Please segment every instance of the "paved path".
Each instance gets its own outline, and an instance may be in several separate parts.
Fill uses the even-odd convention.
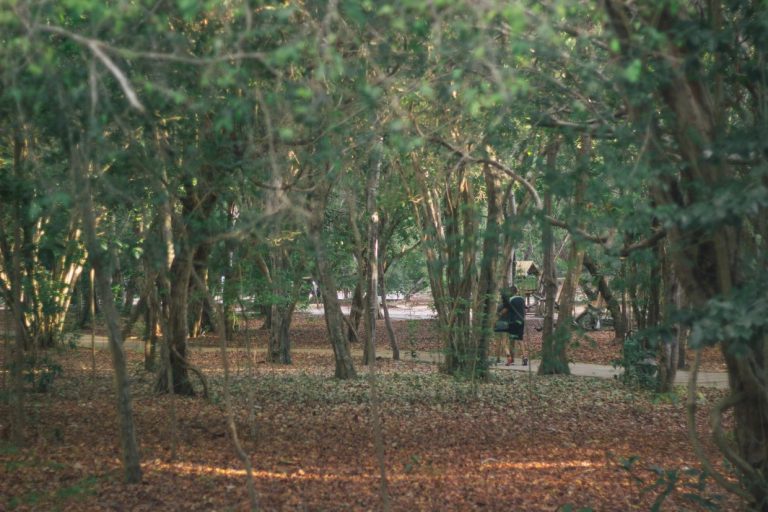
[[[616,378],[621,374],[622,370],[612,366],[582,363],[570,363],[571,374],[575,376],[601,378],[607,379]],[[726,372],[704,372],[700,371],[697,380],[700,387],[712,387],[724,389],[728,387],[728,378]],[[423,351],[417,352],[417,358],[411,357],[406,350],[401,355],[404,361],[412,361],[439,364],[443,359],[443,355],[438,352],[429,352]],[[504,362],[492,365],[493,370],[504,371],[529,372],[536,374],[539,364],[539,360],[531,360],[530,366],[523,366],[518,362],[508,367]],[[135,338],[130,338],[125,341],[125,349],[143,352],[143,342]],[[293,348],[292,352],[303,353],[323,353],[332,354],[331,348]],[[690,377],[690,372],[678,370],[674,384],[686,385]],[[96,336],[95,341],[96,349],[106,349],[108,344],[106,336]],[[86,334],[80,337],[79,346],[85,348],[91,348],[91,336]],[[386,359],[392,358],[391,350],[379,349],[376,354]],[[190,349],[204,351],[218,351],[219,347],[199,347],[191,346]],[[362,350],[353,349],[353,355],[362,356]],[[254,349],[259,352],[265,352],[264,348]],[[244,350],[236,348],[230,348],[230,350]]]
[[[390,304],[388,301],[388,309],[391,320],[415,320],[432,319],[437,317],[435,310],[431,307],[427,305],[416,305],[410,304],[403,309],[396,304]],[[325,307],[311,304],[306,307],[301,309],[300,312],[310,314],[314,316],[323,316]],[[347,305],[341,305],[342,312],[346,315],[349,315],[351,307]]]

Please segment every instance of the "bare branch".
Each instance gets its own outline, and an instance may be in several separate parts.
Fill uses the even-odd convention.
[[[37,28],[43,31],[59,34],[69,38],[87,47],[97,59],[101,61],[118,82],[125,95],[132,107],[141,112],[145,112],[145,108],[139,100],[137,95],[130,83],[128,79],[122,71],[102,49],[105,44],[95,39],[84,37],[55,26],[38,25]]]
[[[701,363],[701,351],[699,348],[696,352],[693,367],[691,371],[688,385],[687,414],[687,422],[689,439],[693,445],[694,451],[701,462],[704,468],[714,479],[719,484],[725,489],[745,499],[750,500],[751,496],[739,486],[735,485],[714,467],[704,448],[698,435],[696,418],[697,408],[697,378]]]
[[[431,137],[430,140],[447,148],[460,157],[462,161],[485,164],[500,170],[516,181],[524,186],[534,199],[537,209],[541,210],[543,207],[543,203],[538,193],[533,185],[521,176],[505,165],[493,159],[477,158],[471,156],[459,148],[455,147],[446,141],[438,137]]]
[[[620,257],[626,257],[632,252],[643,249],[653,247],[662,239],[667,236],[667,231],[662,228],[653,233],[652,235],[645,239],[628,246],[623,247],[619,253]]]

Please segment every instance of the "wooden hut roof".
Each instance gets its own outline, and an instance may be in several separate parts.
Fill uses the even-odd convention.
[[[521,261],[516,261],[516,274],[531,275],[537,275],[540,273],[534,262],[530,260],[525,260]]]

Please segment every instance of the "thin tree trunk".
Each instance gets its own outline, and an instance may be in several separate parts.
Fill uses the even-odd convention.
[[[659,373],[658,390],[662,393],[672,392],[678,367],[678,346],[680,325],[676,327],[664,330],[659,349]],[[660,251],[662,272],[662,278],[664,285],[664,323],[668,325],[671,321],[671,314],[680,303],[680,292],[678,283],[672,271],[667,252],[663,246]]]
[[[483,242],[483,253],[478,284],[478,291],[475,309],[475,316],[477,324],[476,335],[478,350],[478,368],[474,375],[483,379],[488,379],[488,359],[490,342],[493,335],[493,327],[496,317],[496,298],[498,290],[500,231],[502,223],[502,213],[501,182],[497,173],[487,165],[482,168],[486,187],[488,208],[486,227]]]
[[[379,315],[378,298],[379,250],[379,233],[380,221],[377,202],[380,169],[382,164],[379,159],[370,167],[367,183],[366,205],[370,218],[368,226],[368,237],[366,274],[367,282],[367,291],[366,296],[368,303],[365,325],[368,337],[364,352],[364,362],[368,365],[375,365],[375,341],[376,321]]]
[[[381,303],[384,315],[385,325],[387,331],[393,360],[400,360],[400,354],[398,344],[391,320],[386,297],[387,290],[386,292],[385,272],[381,264],[379,267],[379,278]]]
[[[23,228],[21,222],[23,213],[19,198],[15,206],[14,219],[14,249],[10,255],[13,279],[10,285],[12,297],[12,301],[10,305],[14,321],[15,342],[14,361],[11,367],[11,379],[13,387],[9,402],[11,414],[10,423],[10,434],[11,442],[17,446],[23,446],[24,442],[26,426],[24,406],[24,378],[23,373],[25,354],[26,337],[22,307],[21,274],[22,265],[21,258],[21,246],[23,235]],[[21,161],[25,146],[25,141],[18,132],[14,137],[14,177],[21,182],[22,176]]]
[[[10,435],[12,443],[17,446],[23,446],[25,434],[24,389],[24,379],[23,370],[25,362],[26,337],[22,307],[21,282],[21,261],[20,252],[17,247],[13,254],[12,263],[13,283],[11,283],[13,298],[11,306],[14,322],[15,341],[14,362],[11,366],[11,380],[13,384],[13,391],[10,396],[11,423]],[[17,245],[21,239],[20,226],[16,230]]]
[[[318,235],[313,233],[310,237],[314,248],[318,283],[321,289],[325,313],[326,325],[334,354],[335,364],[335,377],[341,379],[347,379],[356,377],[356,373],[349,348],[349,343],[344,333],[344,323],[342,310],[337,297],[338,291],[328,263],[325,256],[323,244]]]
[[[614,330],[615,340],[622,343],[626,335],[626,328],[620,304],[616,298],[596,262],[592,259],[588,253],[585,252],[583,262],[584,266],[597,281],[598,290],[606,302],[606,306],[610,312],[614,322]]]
[[[248,492],[251,512],[259,510],[258,497],[255,486],[253,474],[253,469],[250,456],[245,451],[240,441],[230,394],[230,380],[226,332],[224,327],[226,320],[222,310],[218,308],[201,278],[196,274],[192,274],[199,290],[204,290],[204,299],[210,310],[214,312],[213,318],[214,328],[219,339],[220,356],[224,374],[223,394],[228,428],[236,454],[245,468],[246,472],[246,485]]]
[[[291,298],[289,304],[272,305],[271,321],[269,339],[268,361],[281,364],[292,364],[291,350],[290,327],[292,320],[292,316],[297,303]]]
[[[363,287],[365,271],[360,269],[359,273],[361,276],[356,283],[353,291],[349,314],[348,318],[347,337],[350,342],[359,342],[358,336],[360,321],[363,317],[363,312],[365,308],[364,296],[363,291]],[[363,258],[358,258],[358,261],[361,261],[358,266],[364,266],[365,264]]]
[[[92,320],[90,328],[91,340],[91,359],[92,367],[91,376],[92,384],[96,379],[96,355],[95,338],[96,334],[95,309],[96,302],[95,289],[95,273],[93,268],[91,267],[89,277],[89,299],[90,313]]]
[[[205,320],[211,316],[206,316],[206,310],[204,298],[206,291],[199,289],[195,282],[189,282],[188,305],[190,322],[189,331],[189,336],[193,338],[201,336],[205,326]],[[210,257],[211,248],[210,244],[203,243],[194,250],[193,270],[201,279],[201,281],[207,285],[208,281],[208,261]]]
[[[133,417],[131,396],[122,335],[119,325],[119,315],[114,302],[108,269],[110,264],[104,259],[108,254],[101,250],[96,233],[96,220],[89,179],[86,175],[85,164],[73,153],[72,160],[72,170],[77,188],[80,192],[80,203],[89,261],[95,272],[96,291],[101,300],[102,309],[109,333],[109,345],[115,373],[115,383],[122,450],[122,458],[125,480],[129,483],[139,483],[142,477],[139,452]]]
[[[291,279],[298,271],[291,266],[291,258],[287,247],[272,247],[270,251],[271,270],[267,273],[273,297],[271,305],[268,354],[267,355],[268,361],[281,364],[292,364],[291,350],[290,327],[300,291],[302,283],[301,279]]]
[[[334,353],[335,367],[335,377],[339,379],[350,379],[357,376],[352,359],[349,343],[344,330],[344,318],[338,298],[338,291],[332,268],[327,256],[323,236],[323,227],[324,215],[332,185],[329,181],[315,183],[316,189],[310,197],[308,206],[314,213],[307,224],[307,237],[314,256],[316,277],[322,296],[325,314],[325,319],[331,345]]]

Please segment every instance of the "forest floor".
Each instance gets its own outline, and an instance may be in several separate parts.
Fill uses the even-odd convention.
[[[661,396],[625,387],[617,380],[558,377],[534,378],[525,373],[498,372],[484,385],[439,375],[436,366],[409,360],[408,352],[439,350],[441,342],[432,320],[395,321],[404,361],[378,360],[375,370],[388,494],[392,511],[453,510],[545,511],[590,509],[600,511],[649,510],[657,499],[665,498],[662,510],[734,510],[741,505],[702,474],[687,434],[683,393]],[[191,363],[206,374],[212,397],[170,397],[154,393],[154,375],[143,370],[143,353],[128,352],[137,431],[142,454],[143,483],[134,486],[122,484],[110,357],[106,350],[97,350],[94,370],[91,350],[75,347],[44,353],[35,381],[56,374],[48,392],[26,394],[27,448],[12,447],[7,441],[9,411],[4,400],[0,408],[0,510],[247,510],[245,473],[234,452],[226,427],[222,394],[223,375],[220,357],[216,351],[191,351]],[[246,333],[259,351],[249,358],[244,351],[230,351],[231,388],[239,433],[252,462],[261,510],[381,510],[380,477],[371,422],[370,381],[359,357],[354,360],[362,378],[341,382],[333,379],[333,364],[322,318],[298,314],[291,337],[297,349],[292,366],[265,363],[266,333],[252,324]],[[598,332],[568,350],[573,361],[609,363],[620,355],[608,332]],[[697,395],[699,427],[705,449],[714,462],[720,459],[705,433],[708,411],[725,391],[703,388]],[[532,352],[540,345],[540,334],[530,320],[527,335]],[[716,351],[705,354],[706,369],[722,368]],[[213,345],[215,340],[207,337],[191,341],[192,346]],[[3,373],[2,394],[8,394],[8,375]],[[386,344],[383,326],[378,331]]]

